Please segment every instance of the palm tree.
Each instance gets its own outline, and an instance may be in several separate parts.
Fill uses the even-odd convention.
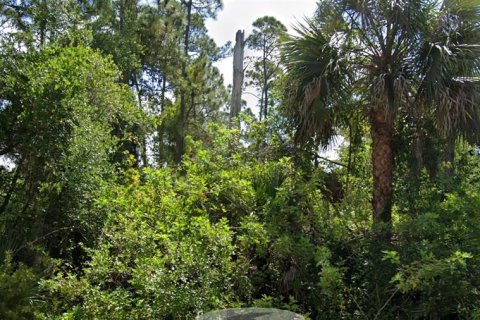
[[[479,119],[476,93],[479,87],[476,75],[479,64],[478,48],[479,6],[472,1],[460,1],[446,0],[441,5],[435,1],[421,0],[404,1],[400,0],[328,0],[320,2],[315,19],[297,28],[298,36],[292,37],[284,44],[283,59],[286,69],[288,82],[286,96],[286,105],[297,128],[296,137],[299,142],[311,139],[326,146],[334,135],[336,128],[342,126],[345,113],[351,112],[346,101],[354,101],[370,124],[372,143],[373,193],[372,203],[374,223],[391,223],[392,187],[394,163],[394,152],[392,144],[397,116],[400,110],[412,111],[421,108],[427,112],[436,114],[439,131],[446,133],[464,132],[465,124],[473,125]],[[436,38],[440,26],[445,29],[445,41],[440,44]]]
[[[480,126],[479,89],[480,79],[479,75],[480,65],[480,32],[478,15],[479,1],[445,2],[427,31],[423,45],[418,59],[421,78],[416,97],[417,114],[424,118],[433,117],[436,125],[437,133],[446,140],[446,144],[443,161],[450,163],[447,172],[450,176],[453,172],[453,160],[456,138],[463,138],[472,143],[479,143]]]

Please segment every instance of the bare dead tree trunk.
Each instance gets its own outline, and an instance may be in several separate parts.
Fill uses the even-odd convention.
[[[230,121],[229,126],[239,126],[239,121],[233,119],[238,116],[241,110],[242,94],[242,89],[244,78],[244,48],[245,46],[244,31],[238,30],[236,34],[236,43],[234,48],[233,69],[233,78],[232,99],[230,113]],[[231,123],[235,120],[235,124]]]

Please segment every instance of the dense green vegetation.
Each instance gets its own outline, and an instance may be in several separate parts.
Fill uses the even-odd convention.
[[[246,44],[253,54],[246,59],[246,89],[258,93],[258,118],[250,108],[239,114],[240,126],[229,127],[230,93],[214,63],[230,55],[231,45],[218,46],[209,36],[204,23],[223,8],[222,0],[170,0],[151,2],[132,0],[0,0],[0,319],[194,319],[196,315],[220,308],[259,306],[292,310],[313,319],[480,319],[480,2],[475,0],[415,1],[320,0],[317,11],[290,36],[281,21],[269,16],[257,18]],[[322,152],[336,140],[341,142],[337,160],[326,159]]]

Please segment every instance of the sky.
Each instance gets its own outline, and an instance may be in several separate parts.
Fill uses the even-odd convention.
[[[219,12],[216,20],[211,19],[207,21],[206,25],[209,31],[209,34],[216,42],[220,46],[224,44],[230,40],[234,46],[236,30],[245,30],[245,37],[250,36],[252,29],[252,24],[256,19],[267,15],[272,16],[283,23],[288,28],[290,33],[294,33],[292,27],[298,21],[302,21],[305,16],[312,16],[316,8],[316,0],[223,0],[224,4],[223,10]],[[216,65],[224,75],[225,85],[232,84],[233,71],[232,58],[228,58],[216,63]],[[248,103],[247,97],[245,97]]]

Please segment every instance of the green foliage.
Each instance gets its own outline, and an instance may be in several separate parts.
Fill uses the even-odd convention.
[[[38,293],[38,289],[36,283],[38,278],[31,269],[23,265],[16,266],[12,261],[12,256],[8,253],[0,266],[0,297],[2,297],[0,303],[0,317],[5,320],[28,319],[34,319],[34,313],[37,308],[34,301],[39,298]]]
[[[236,301],[236,295],[232,287],[239,281],[245,281],[241,263],[235,264],[232,258],[236,250],[233,241],[234,235],[226,219],[236,219],[235,211],[242,209],[229,206],[228,201],[237,189],[245,192],[240,180],[226,170],[209,177],[203,173],[211,163],[206,161],[205,154],[197,162],[185,163],[187,175],[174,182],[171,178],[173,173],[170,169],[158,170],[145,170],[141,185],[136,171],[126,172],[123,178],[131,182],[127,185],[114,188],[98,200],[98,205],[108,213],[97,248],[89,250],[91,259],[86,268],[75,293],[83,302],[79,312],[89,318],[132,319],[194,316],[199,312],[222,307]],[[56,281],[47,284],[54,292],[63,291],[65,287],[73,287],[79,281],[70,276],[67,282],[61,277]],[[244,241],[256,236],[255,223],[251,221],[243,223],[241,227],[245,232]],[[221,181],[235,189],[224,190],[214,187]],[[59,312],[69,312],[65,305],[59,304]]]
[[[140,175],[135,169],[122,174],[123,184],[110,189],[96,203],[108,215],[97,246],[89,251],[90,261],[79,279],[62,271],[56,279],[43,282],[55,307],[46,314],[80,315],[84,317],[124,319],[128,318],[187,317],[216,308],[248,305],[283,308],[321,319],[336,317],[347,319],[443,316],[454,314],[470,318],[476,313],[478,250],[476,224],[478,205],[476,158],[469,155],[466,160],[472,163],[463,183],[445,197],[429,182],[421,187],[422,207],[415,216],[403,214],[396,218],[394,242],[387,244],[378,243],[375,233],[369,231],[370,221],[368,195],[370,185],[360,174],[368,175],[368,155],[356,155],[366,163],[356,163],[356,176],[349,176],[350,187],[340,202],[334,202],[322,192],[325,173],[320,167],[310,177],[299,171],[288,158],[271,161],[251,159],[247,148],[235,142],[236,130],[227,130],[219,126],[210,126],[211,143],[207,145],[199,141],[191,141],[180,173],[170,169],[146,170]],[[397,215],[405,211],[395,208]]]
[[[248,80],[247,85],[253,87],[261,96],[259,99],[259,106],[260,110],[259,119],[266,118],[270,108],[275,105],[271,91],[275,86],[275,82],[282,73],[278,59],[278,52],[280,39],[285,36],[287,29],[282,23],[275,18],[270,16],[264,16],[254,21],[252,25],[254,29],[252,33],[246,40],[248,47],[254,51],[255,55],[247,58],[249,61],[249,66],[245,73]]]
[[[108,178],[112,176],[114,169],[110,161],[116,154],[118,140],[111,136],[120,116],[124,121],[122,139],[131,139],[131,123],[143,123],[143,115],[133,109],[132,96],[126,88],[116,83],[116,69],[110,60],[102,57],[97,51],[80,46],[61,48],[53,45],[40,52],[18,53],[14,65],[10,64],[12,57],[3,57],[2,71],[5,76],[1,93],[4,103],[0,116],[0,122],[8,128],[0,133],[1,145],[6,147],[8,155],[15,165],[8,183],[2,191],[2,221],[0,225],[2,236],[9,230],[21,224],[24,228],[15,234],[23,249],[29,249],[31,241],[44,243],[54,257],[66,256],[78,249],[78,241],[92,242],[103,219],[98,213],[90,216],[88,212],[94,204],[93,200]],[[28,260],[32,260],[32,255],[25,252]],[[18,248],[2,248],[14,250]]]
[[[278,46],[286,28],[273,17],[258,18],[248,42],[251,48],[263,53],[246,73],[262,93],[262,121],[241,113],[242,126],[228,130],[225,107],[228,97],[221,74],[212,64],[225,55],[229,45],[219,48],[209,36],[204,23],[223,7],[220,0],[139,2],[133,1],[0,1],[1,25],[15,28],[1,33],[0,71],[0,319],[189,319],[214,309],[253,306],[286,309],[317,319],[472,319],[480,318],[480,191],[480,160],[477,142],[478,5],[470,1],[445,2],[444,6],[422,2],[407,2],[404,7],[388,1],[361,3],[337,0],[320,2],[317,17],[284,43],[285,75],[278,65]],[[381,234],[372,216],[371,191],[375,184],[371,154],[375,147],[372,116],[383,102],[393,113],[390,121],[392,157],[392,218],[387,232]],[[317,146],[326,145],[338,134],[343,137],[336,161],[321,157]]]

